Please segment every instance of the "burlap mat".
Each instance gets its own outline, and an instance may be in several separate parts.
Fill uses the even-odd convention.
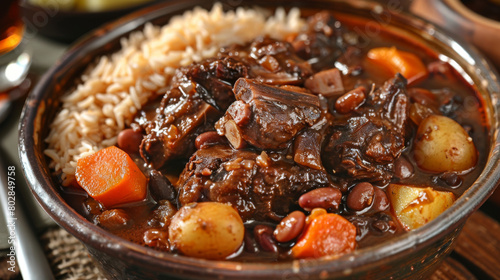
[[[74,280],[87,280],[85,279],[107,280],[106,279],[97,268],[94,264],[91,258],[82,243],[63,229],[59,227],[52,227],[45,232],[40,238],[40,240],[43,245],[49,262],[54,273],[55,279]]]

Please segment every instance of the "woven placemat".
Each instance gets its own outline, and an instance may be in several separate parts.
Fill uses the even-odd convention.
[[[40,240],[43,245],[46,255],[54,273],[55,279],[74,280],[84,280],[88,279],[107,280],[97,268],[82,243],[63,229],[59,227],[51,227],[42,234]]]

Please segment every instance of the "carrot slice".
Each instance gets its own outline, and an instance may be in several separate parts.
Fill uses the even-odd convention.
[[[420,58],[414,54],[399,50],[395,47],[381,47],[371,49],[367,54],[368,59],[377,64],[380,65],[390,71],[392,75],[399,73],[407,79],[408,85],[416,83],[424,79],[429,75],[426,67]]]
[[[356,227],[351,223],[340,215],[331,213],[327,214],[324,214],[313,217],[296,243],[292,248],[292,253],[295,258],[316,258],[324,256],[336,256],[351,252],[355,249],[356,243]]]
[[[146,196],[147,190],[147,179],[127,153],[114,146],[112,146],[78,160],[75,174],[78,184],[92,197],[101,203],[106,207],[110,207],[119,204],[143,200]]]

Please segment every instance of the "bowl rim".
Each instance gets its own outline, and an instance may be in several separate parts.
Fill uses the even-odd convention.
[[[382,243],[347,254],[336,259],[328,258],[309,260],[298,260],[280,263],[245,263],[230,261],[215,261],[191,258],[158,251],[119,238],[88,221],[66,204],[55,187],[51,187],[52,175],[42,168],[45,160],[43,155],[37,155],[36,146],[41,139],[37,138],[41,133],[35,126],[41,119],[48,101],[43,99],[43,93],[51,89],[53,78],[67,70],[67,64],[73,62],[87,52],[96,49],[111,39],[124,36],[153,19],[172,10],[183,10],[194,7],[193,3],[201,3],[194,0],[187,1],[175,0],[145,8],[95,30],[74,44],[41,79],[28,97],[22,112],[19,127],[19,154],[24,175],[32,192],[45,211],[61,226],[88,246],[115,256],[120,255],[123,250],[127,250],[126,257],[151,266],[162,266],[166,269],[191,273],[212,273],[218,276],[240,276],[249,271],[255,272],[254,276],[274,276],[289,273],[310,273],[313,266],[315,271],[340,272],[348,274],[349,270],[362,266],[368,269],[378,269],[381,260],[395,259],[405,252],[413,250],[418,246],[424,246],[432,243],[445,235],[447,231],[439,229],[453,228],[459,230],[467,217],[481,205],[494,190],[500,180],[500,137],[498,133],[500,89],[494,68],[471,46],[451,37],[437,27],[416,16],[388,11],[395,19],[409,22],[429,35],[454,48],[459,53],[468,55],[477,75],[484,75],[483,85],[491,94],[491,147],[488,161],[482,173],[473,185],[448,209],[440,217],[415,230]],[[381,5],[375,3],[361,2],[352,3],[347,0],[339,0],[347,5],[365,9],[369,8],[374,10]],[[286,6],[288,1],[274,1]],[[260,5],[266,6],[263,0]]]

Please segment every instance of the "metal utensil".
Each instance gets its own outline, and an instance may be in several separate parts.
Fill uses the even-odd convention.
[[[12,269],[16,269],[14,260],[17,260],[22,277],[26,280],[33,279],[54,279],[53,274],[42,248],[35,235],[33,230],[28,223],[28,219],[24,212],[22,201],[16,194],[16,175],[18,175],[15,166],[6,166],[2,160],[6,157],[0,152],[0,199],[1,211],[7,224],[8,234],[8,243],[10,246],[8,254],[8,261]],[[12,103],[11,96],[3,92],[0,96],[0,122],[7,118]]]
[[[7,226],[9,230],[9,244],[12,245],[9,257],[14,253],[14,258],[17,260],[23,279],[27,280],[34,279],[54,279],[53,274],[42,248],[29,224],[23,208],[22,201],[15,196],[16,190],[16,170],[14,166],[6,166],[2,161],[2,157],[0,157],[0,203],[2,212],[7,222]]]

